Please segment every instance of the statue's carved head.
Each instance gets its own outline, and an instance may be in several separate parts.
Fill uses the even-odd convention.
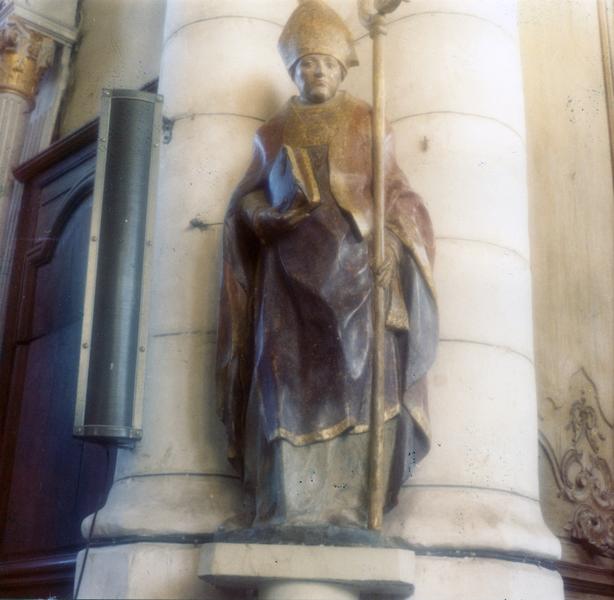
[[[345,76],[346,71],[342,64],[333,56],[325,54],[308,54],[298,59],[291,69],[291,75],[299,91],[302,101],[308,103],[322,103],[334,97],[341,82]]]
[[[339,15],[322,0],[303,0],[291,15],[279,38],[278,48],[285,65],[298,88],[303,100],[312,103],[322,102],[334,96],[348,69],[358,64],[351,33]]]

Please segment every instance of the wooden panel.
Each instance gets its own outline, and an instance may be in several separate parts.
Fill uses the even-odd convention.
[[[91,128],[87,133],[71,138],[32,160],[20,172],[26,183],[22,213],[20,220],[2,364],[0,370],[0,595],[32,596],[71,595],[75,554],[85,544],[79,529],[83,518],[104,504],[114,468],[115,452],[71,437],[77,377],[83,299],[95,157]]]
[[[17,598],[45,598],[50,597],[50,590],[56,598],[72,598],[73,584],[75,573],[75,553],[64,554],[60,554],[50,557],[17,560],[4,562],[0,566],[0,591],[2,597]]]
[[[528,178],[531,203],[531,246],[534,294],[535,362],[539,398],[541,499],[545,521],[562,542],[563,560],[559,565],[568,599],[614,597],[614,357],[614,199],[611,142],[608,132],[607,67],[600,42],[600,10],[609,0],[586,2],[540,2],[520,0],[520,35],[523,60],[527,121]]]

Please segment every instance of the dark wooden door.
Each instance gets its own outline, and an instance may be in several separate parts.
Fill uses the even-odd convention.
[[[0,596],[71,596],[76,552],[85,544],[80,532],[81,520],[104,504],[114,465],[114,453],[105,448],[75,439],[72,435],[86,266],[95,164],[95,126],[54,146],[21,170],[25,186],[17,240],[0,376],[2,430],[0,464]]]

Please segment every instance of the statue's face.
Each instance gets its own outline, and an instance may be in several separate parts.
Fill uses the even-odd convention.
[[[309,103],[322,103],[334,97],[344,76],[344,70],[341,64],[332,56],[323,54],[310,54],[299,59],[294,67],[293,78],[303,101]]]

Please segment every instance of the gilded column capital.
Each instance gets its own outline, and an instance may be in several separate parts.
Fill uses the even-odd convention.
[[[55,47],[53,40],[48,37],[30,29],[19,19],[13,17],[8,19],[0,27],[0,91],[12,91],[33,102],[36,95],[39,82],[46,71],[52,63]]]

